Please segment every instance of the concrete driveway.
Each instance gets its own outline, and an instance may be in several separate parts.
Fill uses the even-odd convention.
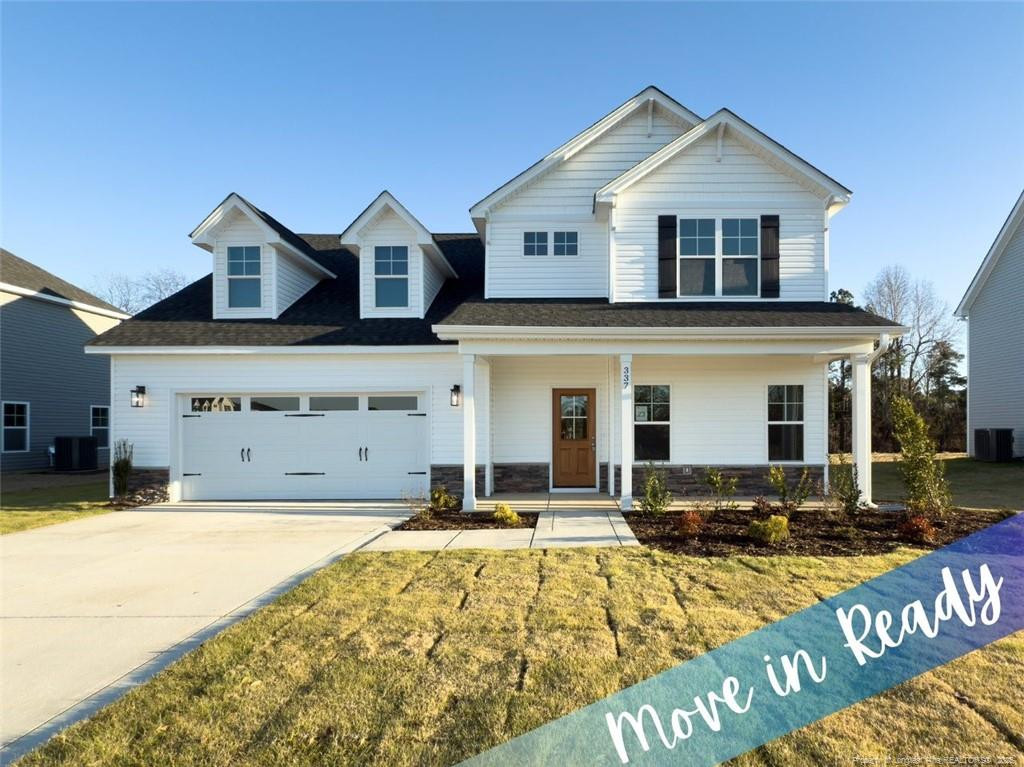
[[[362,545],[409,516],[408,508],[397,502],[346,502],[342,503],[177,504],[109,514],[0,537],[0,739],[4,763],[34,747],[68,724],[92,713],[217,632],[287,590],[315,570]]]

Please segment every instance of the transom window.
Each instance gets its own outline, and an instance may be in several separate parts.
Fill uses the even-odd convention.
[[[354,411],[358,410],[359,402],[358,397],[354,396],[310,396],[309,401],[309,411]]]
[[[3,415],[2,452],[27,452],[29,448],[29,402],[3,402]]]
[[[670,457],[670,387],[666,385],[635,385],[634,390],[634,461],[668,461]]]
[[[109,447],[109,407],[105,406],[92,406],[90,412],[90,432],[92,436],[96,437],[98,448],[105,448]]]
[[[409,290],[408,285],[409,263],[408,246],[376,246],[374,264],[375,284],[375,306],[380,307],[409,307]]]
[[[190,408],[192,412],[237,412],[241,410],[241,398],[236,396],[218,396],[191,397]]]
[[[578,255],[578,232],[574,231],[555,231],[553,240],[554,256],[574,256]]]
[[[768,390],[768,461],[802,461],[804,456],[804,402],[802,385],[769,385]]]
[[[300,398],[297,396],[252,396],[250,399],[250,410],[266,412],[269,411],[298,411],[300,408]]]
[[[257,308],[261,306],[261,246],[228,246],[227,250],[228,308]]]
[[[524,233],[524,247],[523,254],[526,256],[546,256],[548,253],[548,233],[545,231],[529,231]]]
[[[760,268],[759,249],[760,239],[758,218],[680,218],[678,243],[679,267],[678,292],[679,297],[724,296],[755,297],[759,294]]]
[[[372,395],[367,398],[368,411],[383,411],[387,410],[410,411],[416,410],[418,406],[418,397],[414,395],[410,396],[398,396]]]

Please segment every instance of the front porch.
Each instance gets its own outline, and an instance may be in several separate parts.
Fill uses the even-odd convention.
[[[513,493],[522,510],[570,508],[590,497],[629,511],[636,495],[641,492],[646,465],[652,463],[664,471],[677,500],[705,494],[704,469],[712,466],[740,479],[739,497],[772,494],[766,479],[769,465],[781,465],[794,478],[808,467],[814,480],[828,487],[828,362],[845,357],[853,362],[854,461],[864,497],[870,501],[870,366],[877,354],[876,336],[857,339],[818,339],[789,342],[635,343],[631,353],[594,354],[594,343],[461,343],[463,370],[461,390],[464,465],[432,467],[433,482],[462,492],[464,511],[491,510],[499,499]]]

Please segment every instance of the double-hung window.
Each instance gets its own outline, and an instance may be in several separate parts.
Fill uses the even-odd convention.
[[[800,385],[769,385],[768,390],[768,461],[802,461],[804,456],[804,387]]]
[[[376,246],[375,251],[374,269],[375,279],[375,304],[377,308],[390,307],[409,307],[409,259],[407,246]]]
[[[257,308],[261,306],[261,246],[228,246],[227,254],[228,308]]]
[[[524,231],[523,250],[523,256],[544,256],[548,255],[548,233],[545,231]]]
[[[97,438],[97,447],[102,449],[109,447],[109,407],[105,406],[92,406],[90,410],[90,434]]]
[[[670,387],[666,385],[635,385],[634,390],[634,461],[668,461],[670,457]]]
[[[678,297],[755,297],[759,295],[760,265],[760,230],[758,218],[679,218],[678,245],[679,266]]]
[[[2,402],[3,415],[2,452],[27,452],[29,448],[29,402]]]

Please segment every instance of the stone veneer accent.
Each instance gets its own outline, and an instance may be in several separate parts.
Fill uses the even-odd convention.
[[[138,506],[167,501],[169,497],[168,493],[169,473],[168,468],[149,468],[135,467],[129,477],[128,484],[128,491],[125,496],[117,499],[119,503],[134,506]]]
[[[463,478],[463,465],[431,465],[431,489],[444,485],[451,495],[462,496],[464,487]],[[476,476],[477,498],[482,497],[484,493],[485,481],[485,467],[481,465],[476,465]]]
[[[709,495],[710,491],[703,482],[705,466],[657,465],[657,468],[665,472],[668,488],[677,497]],[[755,465],[733,466],[717,465],[718,469],[728,476],[738,476],[737,496],[773,495],[774,492],[767,480],[769,465]],[[788,479],[793,482],[798,480],[804,468],[808,469],[811,479],[816,483],[824,481],[824,465],[788,465],[783,467]],[[633,464],[633,496],[642,495],[646,466]],[[617,495],[621,490],[621,467],[615,467]]]

